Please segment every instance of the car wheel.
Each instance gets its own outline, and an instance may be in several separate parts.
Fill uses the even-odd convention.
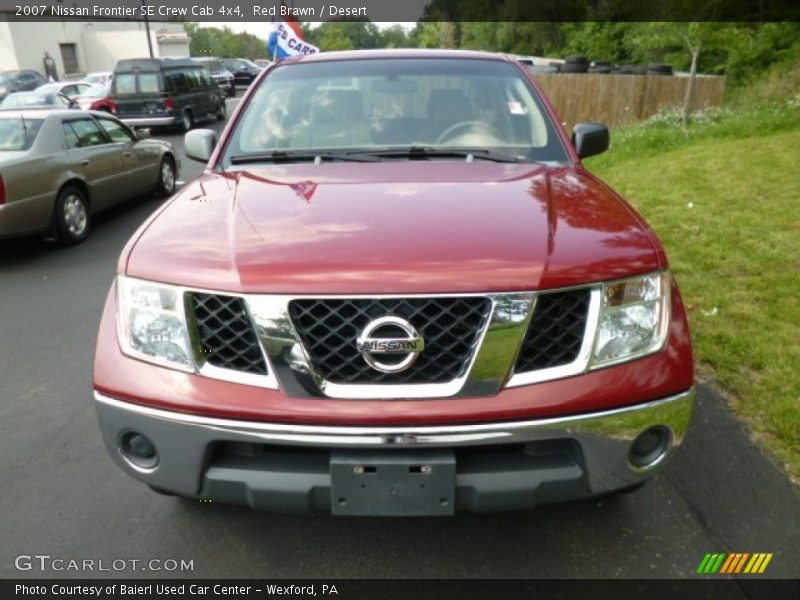
[[[216,114],[217,120],[222,121],[226,120],[227,114],[227,109],[226,102],[225,98],[220,98],[218,109]]]
[[[160,163],[159,172],[159,177],[156,189],[157,194],[160,196],[169,196],[174,193],[176,185],[176,171],[174,162],[171,157],[165,156]]]
[[[229,97],[234,97],[236,93],[236,88],[234,83],[231,83],[227,91],[228,98]]]
[[[179,127],[182,132],[187,132],[192,129],[194,123],[192,114],[189,109],[185,109],[182,113],[180,122]]]
[[[76,187],[66,186],[58,194],[55,205],[55,220],[58,239],[62,244],[70,245],[82,242],[88,237],[90,228],[90,214],[88,201],[83,191]]]

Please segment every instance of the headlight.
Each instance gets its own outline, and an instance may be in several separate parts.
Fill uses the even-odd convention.
[[[123,353],[146,361],[190,371],[194,371],[187,331],[182,293],[177,287],[119,276],[117,280],[120,342]]]
[[[643,276],[606,283],[603,287],[601,305],[592,361],[592,367],[602,367],[646,355],[660,350],[665,342],[669,323],[669,298],[670,280],[667,271]]]

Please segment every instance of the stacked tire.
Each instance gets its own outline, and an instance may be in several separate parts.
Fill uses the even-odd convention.
[[[648,75],[663,75],[670,76],[673,74],[673,70],[671,66],[667,64],[661,63],[651,63],[647,66],[646,73]]]
[[[584,56],[569,56],[561,66],[561,73],[587,73],[589,68],[589,60]]]

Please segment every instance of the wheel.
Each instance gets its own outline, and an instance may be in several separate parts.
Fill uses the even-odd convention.
[[[235,83],[231,82],[231,83],[227,91],[228,98],[229,97],[235,97],[236,93],[236,90]]]
[[[176,170],[174,162],[172,158],[168,156],[165,156],[160,163],[159,172],[159,177],[155,192],[160,196],[169,196],[174,193],[176,185]]]
[[[227,115],[227,110],[226,101],[224,98],[220,98],[219,106],[216,115],[217,120],[224,121]]]
[[[83,191],[74,186],[65,186],[58,194],[55,204],[55,219],[56,231],[59,242],[66,245],[76,244],[82,242],[88,237],[90,228],[90,213],[88,201]]]
[[[179,128],[182,132],[186,132],[192,129],[194,123],[192,114],[189,109],[185,109],[182,113],[180,122],[179,123]]]

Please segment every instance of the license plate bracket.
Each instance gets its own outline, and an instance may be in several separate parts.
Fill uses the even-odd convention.
[[[452,450],[423,450],[376,451],[344,450],[332,452],[330,462],[331,488],[331,512],[336,515],[386,516],[440,516],[453,514],[455,501],[455,456]]]

